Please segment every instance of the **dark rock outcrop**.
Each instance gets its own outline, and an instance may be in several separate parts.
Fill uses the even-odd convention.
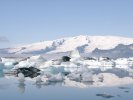
[[[63,56],[62,59],[63,62],[69,62],[71,58],[67,56]]]
[[[17,71],[17,75],[20,73],[24,74],[25,77],[28,77],[33,78],[38,76],[39,75],[41,74],[39,72],[41,71],[39,69],[32,67],[28,67],[30,68],[23,67],[25,68],[19,68],[15,71]]]

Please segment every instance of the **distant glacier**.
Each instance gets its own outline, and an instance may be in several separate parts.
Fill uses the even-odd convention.
[[[133,56],[133,38],[122,37],[116,36],[89,36],[79,35],[81,36],[71,37],[63,38],[51,41],[44,41],[31,44],[14,47],[8,48],[4,48],[0,49],[0,54],[50,54],[63,53],[67,53],[75,49],[78,49],[81,54],[87,54],[90,56],[97,56],[95,57],[104,56],[113,58],[124,57],[128,57]]]

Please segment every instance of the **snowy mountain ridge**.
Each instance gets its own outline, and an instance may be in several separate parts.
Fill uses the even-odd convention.
[[[21,54],[46,54],[54,53],[67,52],[71,51],[75,49],[79,49],[80,52],[86,53],[90,53],[96,49],[97,48],[101,50],[107,50],[112,49],[119,45],[119,44],[128,45],[133,44],[133,38],[122,37],[116,36],[88,36],[80,35],[80,36],[64,38],[59,39],[51,41],[47,41],[39,42],[31,44],[21,46],[13,48],[0,49],[0,53]]]

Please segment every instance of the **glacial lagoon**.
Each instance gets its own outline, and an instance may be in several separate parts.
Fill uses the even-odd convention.
[[[115,81],[111,80],[113,81],[109,84],[113,84],[110,86],[108,84],[106,85],[100,84],[99,86],[97,83],[97,85],[93,82],[85,82],[65,81],[65,80],[61,82],[51,82],[48,84],[39,84],[29,78],[26,79],[25,82],[21,83],[16,76],[8,75],[6,75],[4,74],[2,69],[1,68],[0,75],[0,96],[1,100],[28,100],[26,99],[35,100],[77,100],[89,100],[87,99],[96,100],[103,100],[107,99],[114,100],[132,100],[133,96],[133,84],[126,84],[120,85],[122,84],[112,85],[116,83],[113,82],[117,82],[116,78]],[[127,77],[133,78],[132,77],[128,71],[124,70],[112,69],[113,70],[109,70],[102,72],[99,70],[94,70],[95,73],[93,74],[104,73],[112,73],[119,77],[117,77],[117,79]],[[126,81],[128,81],[127,79]]]

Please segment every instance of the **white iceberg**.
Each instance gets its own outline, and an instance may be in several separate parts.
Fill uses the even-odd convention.
[[[47,80],[50,82],[62,82],[64,80],[64,76],[60,73],[56,75],[54,75]]]
[[[18,80],[20,83],[24,83],[25,79],[24,74],[20,73],[18,75]]]
[[[1,57],[2,63],[10,62],[14,63],[17,62],[17,59],[13,58],[5,58]]]
[[[53,65],[53,61],[51,60],[45,62],[41,64],[40,64],[39,68],[44,69],[42,68],[47,68]]]
[[[67,76],[70,80],[71,80],[75,81],[80,82],[82,77],[81,78],[81,74],[77,73],[72,73]]]
[[[41,83],[42,81],[41,76],[37,76],[36,79],[35,77],[36,83]]]
[[[77,70],[80,66],[77,65],[71,62],[63,62],[62,61],[61,66],[63,66],[65,71],[68,72],[73,72]]]
[[[45,72],[48,72],[53,74],[57,74],[60,73],[65,72],[64,69],[65,68],[61,66],[59,67],[49,66],[51,67],[48,67],[44,69],[41,69]]]
[[[10,69],[14,67],[13,63],[14,64],[13,62],[6,62],[5,61],[4,66],[6,69]]]
[[[35,66],[35,62],[29,62],[26,60],[24,61],[20,61],[19,64],[15,65],[14,68],[21,68],[26,67],[29,68],[27,67]]]
[[[76,49],[70,52],[70,58],[80,58],[81,57],[79,51]]]
[[[31,56],[29,60],[28,58],[27,61],[32,62],[39,62],[39,63],[47,61],[45,60],[47,59],[43,59],[45,58],[40,55],[35,55],[37,56]]]
[[[85,82],[93,82],[93,75],[90,73],[85,72],[85,73],[82,74],[82,80],[80,81]]]
[[[128,65],[128,59],[126,58],[119,58],[115,60],[115,64],[118,65]]]

